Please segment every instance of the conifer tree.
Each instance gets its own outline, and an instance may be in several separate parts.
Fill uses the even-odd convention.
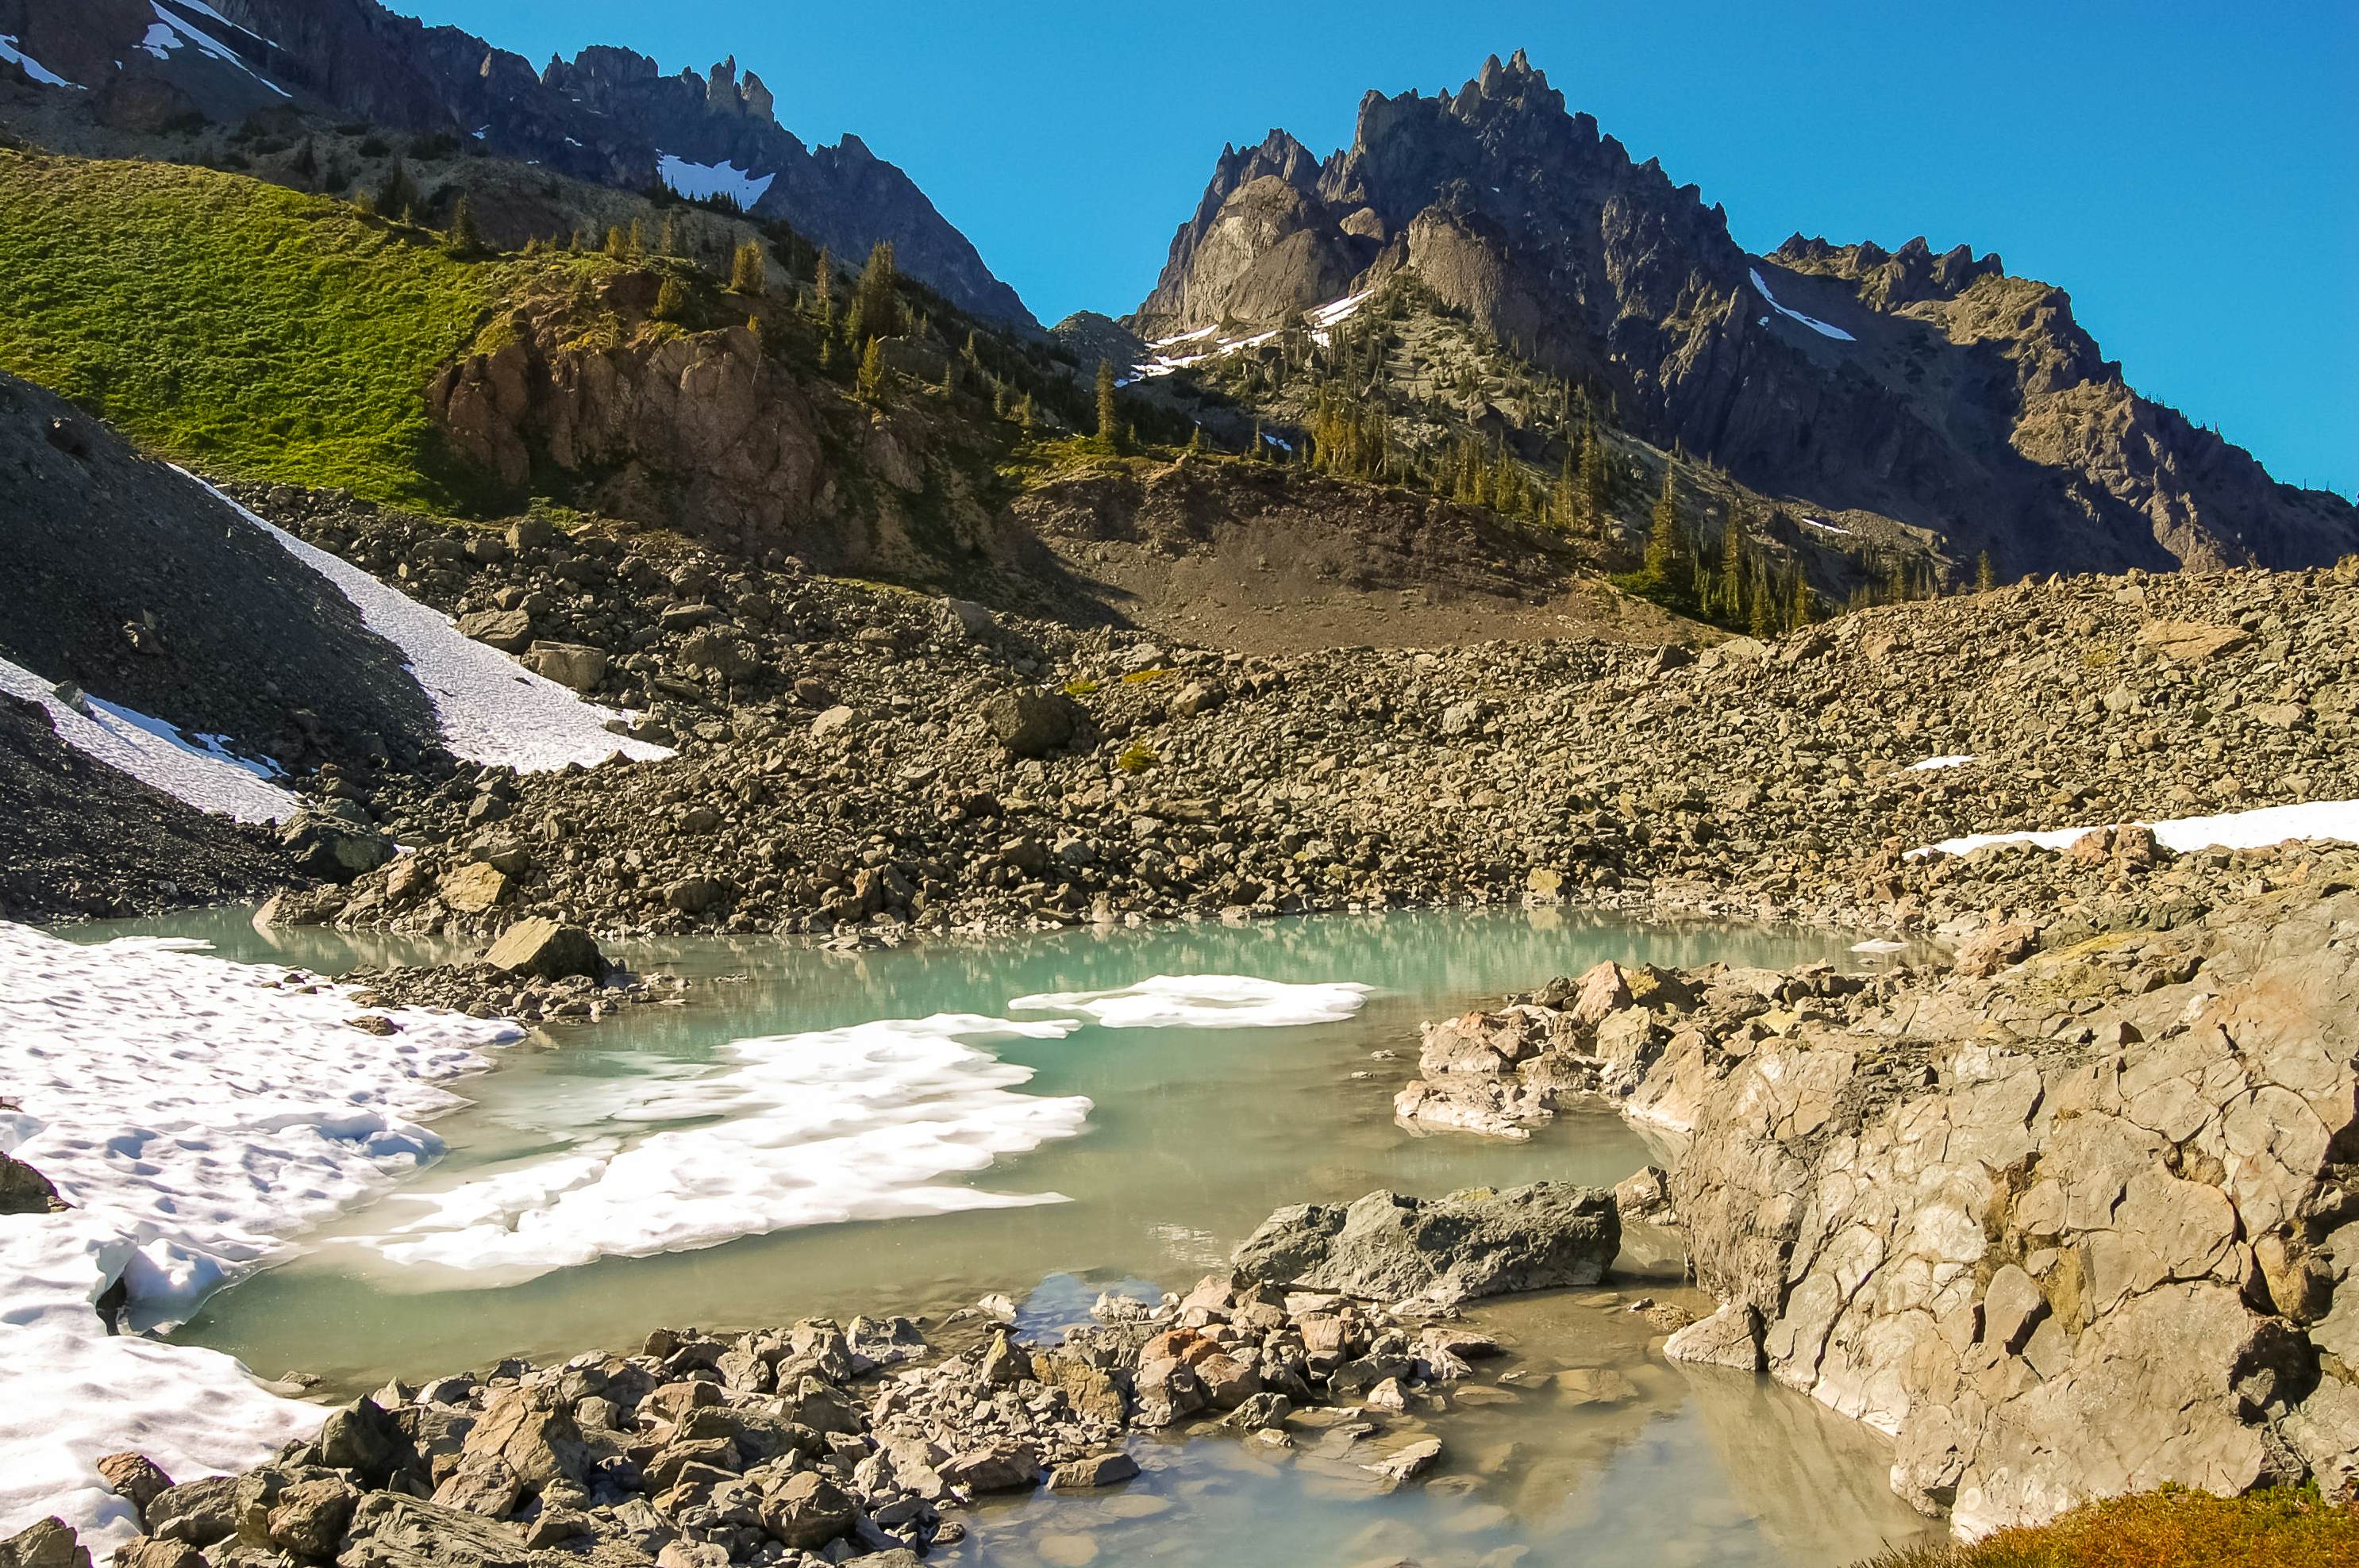
[[[1988,592],[1996,587],[1995,567],[1991,552],[1986,548],[1979,553],[1976,568],[1976,588],[1978,592]]]
[[[1817,619],[1816,602],[1806,576],[1798,565],[1793,576],[1788,629],[1797,629],[1812,624]]]
[[[390,221],[405,221],[419,200],[418,189],[408,175],[404,164],[397,159],[386,181],[373,200],[372,210],[375,216]]]
[[[885,373],[881,339],[872,335],[867,341],[857,375],[856,391],[860,397],[872,403],[881,403]]]
[[[678,322],[687,312],[690,299],[687,289],[678,276],[666,275],[659,286],[653,313],[658,319]]]
[[[644,220],[635,218],[629,226],[626,243],[627,254],[634,259],[646,255],[647,244]]]
[[[762,245],[758,240],[747,239],[735,247],[733,256],[730,290],[742,296],[760,297],[766,290],[766,264]]]
[[[1744,589],[1749,546],[1743,512],[1733,506],[1723,536],[1722,544],[1720,613],[1732,623],[1742,621],[1745,615]]]
[[[658,232],[657,254],[669,258],[679,255],[679,235],[675,217],[667,211],[662,221]]]
[[[607,256],[617,259],[622,259],[627,255],[627,239],[623,230],[618,226],[608,226],[603,248]]]
[[[1115,370],[1111,362],[1102,360],[1096,374],[1096,435],[1110,447],[1119,448],[1120,427]]]
[[[469,197],[462,191],[455,203],[448,235],[447,249],[453,256],[467,257],[481,254],[485,247],[472,213]]]
[[[812,312],[824,328],[832,328],[833,321],[833,283],[834,266],[832,251],[822,246],[816,267],[812,297]]]
[[[1599,438],[1593,417],[1585,426],[1580,470],[1582,502],[1589,527],[1601,539],[1610,539],[1612,533],[1609,517],[1611,500],[1612,478],[1604,444]]]
[[[1016,406],[1016,416],[1019,426],[1028,436],[1035,431],[1037,424],[1037,413],[1033,395],[1027,391],[1023,395]]]
[[[1690,575],[1689,554],[1677,507],[1674,470],[1666,463],[1663,489],[1653,510],[1644,559],[1645,569],[1665,587],[1681,586]]]
[[[874,247],[855,287],[851,317],[853,337],[883,338],[899,336],[903,327],[897,288],[897,275],[894,248],[890,241],[879,241]]]

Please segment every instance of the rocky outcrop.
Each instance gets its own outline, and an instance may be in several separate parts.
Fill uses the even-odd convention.
[[[1976,961],[1836,987],[1713,968],[1605,1014],[1597,1034],[1638,1013],[1662,1040],[1658,1058],[1625,1093],[1625,1113],[1685,1142],[1669,1184],[1696,1276],[1724,1305],[1669,1341],[1672,1357],[1768,1374],[1896,1439],[1895,1488],[1965,1535],[2047,1518],[2082,1500],[2174,1483],[2225,1493],[2310,1477],[2340,1500],[2359,1475],[2359,1314],[2350,1280],[2359,1250],[2359,1196],[2350,1186],[2359,1121],[2359,965],[2348,935],[2359,926],[2359,850],[2289,853],[2278,888],[2226,900],[2201,923],[2167,931],[2134,928],[2035,946],[2017,931]],[[1515,1038],[1581,1039],[1569,983],[1519,1009]]]
[[[1612,1194],[1597,1189],[1545,1182],[1498,1191],[1474,1190],[1426,1200],[1388,1192],[1371,1193],[1349,1205],[1301,1205],[1277,1210],[1236,1250],[1232,1262],[1244,1278],[1381,1301],[1422,1300],[1448,1305],[1495,1293],[1596,1283],[1620,1248],[1620,1222]]]
[[[1920,238],[1895,252],[1794,239],[1769,256],[1750,256],[1731,238],[1724,213],[1575,113],[1519,51],[1452,93],[1365,97],[1351,146],[1321,162],[1282,131],[1253,149],[1224,149],[1195,215],[1177,232],[1162,278],[1128,323],[1151,341],[1224,322],[1268,327],[1406,271],[1504,346],[1610,401],[1631,433],[1661,449],[1698,452],[1763,493],[1878,514],[1931,533],[1962,562],[1988,548],[2007,573],[2172,565],[2322,565],[2359,546],[2359,512],[2340,496],[2276,484],[2249,454],[2131,390],[2077,322],[2061,290],[2006,275],[1998,257],[1957,249],[1937,258]]]

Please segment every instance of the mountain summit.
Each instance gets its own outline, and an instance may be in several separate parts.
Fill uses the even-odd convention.
[[[2063,290],[2007,274],[1996,254],[1936,253],[1919,237],[1894,250],[1794,237],[1767,255],[1750,254],[1731,237],[1724,211],[1575,113],[1520,50],[1504,63],[1495,55],[1457,93],[1364,96],[1351,146],[1321,160],[1282,130],[1249,149],[1225,148],[1195,214],[1179,229],[1159,283],[1127,323],[1147,338],[1164,341],[1220,324],[1269,326],[1410,273],[1454,311],[1547,371],[1594,389],[1639,438],[1702,456],[1753,488],[1826,509],[1859,509],[1933,532],[1961,559],[1988,549],[2014,574],[2032,570],[2325,563],[2359,546],[2359,512],[2336,495],[2280,485],[2245,451],[2130,388],[2076,319]]]

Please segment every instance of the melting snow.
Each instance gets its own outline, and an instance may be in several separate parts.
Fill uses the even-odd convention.
[[[1804,525],[1827,534],[1844,536],[1854,536],[1854,531],[1832,524],[1820,519],[1805,518],[1800,520]]]
[[[529,772],[550,771],[573,763],[594,765],[619,754],[635,761],[658,760],[673,755],[667,748],[618,737],[604,725],[629,718],[622,711],[586,702],[571,689],[527,670],[506,654],[460,634],[449,617],[381,582],[370,574],[270,524],[209,484],[206,489],[336,586],[358,610],[365,625],[400,649],[412,674],[435,706],[448,749],[463,759]]]
[[[1931,757],[1909,765],[1906,772],[1928,772],[1953,769],[1975,762],[1976,759],[1973,754],[1957,754]]]
[[[1122,989],[1083,992],[1038,994],[1011,1000],[1011,1011],[1081,1011],[1108,1028],[1175,1027],[1277,1027],[1344,1021],[1360,1011],[1374,988],[1357,983],[1285,983],[1242,975],[1158,976]]]
[[[419,1119],[462,1103],[437,1082],[488,1065],[479,1048],[518,1034],[514,1026],[451,1015],[393,1011],[397,1032],[383,1038],[349,1026],[356,1009],[348,992],[275,967],[234,964],[190,951],[197,944],[142,938],[79,946],[15,925],[0,924],[0,1076],[22,1108],[0,1111],[0,1146],[43,1171],[74,1208],[61,1215],[0,1216],[0,1537],[56,1512],[99,1550],[138,1533],[130,1506],[99,1481],[93,1461],[109,1452],[143,1451],[179,1480],[251,1466],[280,1444],[316,1430],[325,1410],[266,1391],[230,1356],[103,1330],[92,1303],[119,1272],[135,1304],[178,1312],[295,1234],[369,1199],[440,1150]]]
[[[158,21],[150,26],[140,46],[157,59],[164,59],[184,44],[195,46],[201,53],[235,67],[282,97],[292,97],[288,91],[257,71],[244,59],[201,30],[166,11],[160,3],[151,0],[151,7]],[[193,7],[218,16],[205,7]]]
[[[2267,847],[2294,839],[2340,840],[2359,843],[2359,801],[2303,803],[2238,812],[2135,824],[2151,827],[2160,844],[2177,853],[2206,849],[2240,849]],[[2103,829],[2094,826],[2048,830],[1968,835],[1908,851],[1909,859],[1937,854],[1964,855],[1992,844],[2022,843],[2050,849],[2064,849],[2086,834]]]
[[[1147,346],[1158,350],[1181,343],[1194,341],[1212,336],[1217,331],[1217,327],[1209,325],[1189,332],[1152,341]]]
[[[20,66],[34,81],[47,85],[86,91],[82,84],[74,82],[49,70],[19,49],[17,38],[13,35],[0,35],[0,63],[13,62]]]
[[[1817,319],[1788,308],[1777,301],[1759,270],[1756,268],[1750,271],[1751,281],[1764,300],[1774,311],[1806,326],[1830,339],[1849,342],[1857,341],[1849,332]]]
[[[1375,290],[1367,290],[1320,307],[1307,313],[1307,319],[1315,328],[1331,328],[1355,315],[1374,294]]]
[[[193,742],[170,724],[122,706],[86,697],[87,713],[69,705],[55,694],[52,683],[5,659],[0,659],[0,690],[40,703],[49,713],[58,737],[69,745],[199,809],[254,823],[285,821],[302,808],[298,798],[272,781],[278,772],[272,764],[236,757],[217,736],[200,735]]]
[[[691,199],[707,199],[724,194],[734,199],[745,211],[751,211],[775,179],[775,175],[755,176],[731,163],[710,165],[690,163],[673,155],[658,153],[659,178],[677,193]]]
[[[478,1289],[484,1271],[523,1280],[610,1255],[636,1257],[712,1247],[741,1237],[814,1225],[1067,1202],[1060,1193],[1001,1194],[947,1180],[1082,1131],[1093,1104],[1087,1098],[1018,1094],[1033,1070],[993,1057],[965,1042],[989,1038],[1059,1039],[1080,1025],[1070,1020],[1023,1022],[973,1015],[949,1014],[738,1042],[726,1051],[734,1065],[715,1076],[659,1086],[636,1095],[618,1119],[668,1125],[641,1138],[605,1137],[560,1154],[472,1173],[444,1191],[408,1190],[386,1206],[426,1206],[424,1216],[361,1241],[397,1263],[435,1265],[462,1272],[449,1283]],[[431,1274],[403,1282],[433,1288]]]

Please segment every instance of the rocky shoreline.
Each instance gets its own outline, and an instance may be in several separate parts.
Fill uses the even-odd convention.
[[[278,1568],[332,1561],[343,1568],[560,1568],[566,1563],[672,1568],[809,1568],[854,1558],[886,1568],[961,1541],[979,1499],[1045,1487],[1060,1493],[1115,1488],[1141,1473],[1125,1446],[1140,1434],[1184,1429],[1303,1455],[1375,1496],[1419,1481],[1444,1457],[1441,1423],[1455,1393],[1511,1357],[1497,1341],[1462,1324],[1459,1307],[1477,1296],[1597,1282],[1622,1241],[1614,1194],[1547,1183],[1423,1200],[1378,1192],[1352,1204],[1281,1209],[1237,1250],[1234,1269],[1157,1303],[1109,1292],[1051,1346],[1019,1342],[1014,1300],[995,1295],[927,1332],[908,1316],[814,1320],[730,1336],[658,1328],[633,1355],[582,1354],[555,1368],[514,1361],[414,1386],[398,1380],[330,1414],[319,1433],[246,1473],[177,1483],[140,1454],[118,1454],[99,1462],[105,1482],[136,1508],[144,1533],[113,1553],[117,1568]],[[10,1568],[87,1568],[90,1554],[52,1520],[0,1545]]]
[[[1399,1098],[1405,1119],[1517,1137],[1567,1097],[1601,1094],[1681,1145],[1668,1192],[1698,1281],[1724,1304],[1669,1341],[1669,1355],[1768,1375],[1895,1438],[1894,1489],[1966,1535],[2048,1519],[2080,1501],[2175,1483],[2227,1494],[2309,1479],[2338,1503],[2359,1495],[2359,849],[2297,845],[2218,857],[2199,903],[2141,895],[2152,845],[2125,834],[2080,857],[2122,895],[2035,922],[1989,925],[1946,964],[1860,979],[1830,971],[1598,969],[1425,1030],[1419,1078]]]
[[[2359,628],[2345,571],[2077,578],[1863,612],[1767,643],[1731,638],[1701,649],[1548,642],[1247,657],[813,575],[788,559],[749,567],[662,535],[524,521],[503,532],[451,528],[310,492],[272,490],[247,498],[277,521],[457,616],[463,629],[598,698],[643,712],[637,734],[679,749],[670,762],[527,774],[461,764],[429,778],[397,771],[322,773],[321,787],[349,816],[416,851],[285,906],[286,919],[484,937],[533,914],[610,935],[769,934],[855,942],[1101,923],[1525,902],[1802,921],[1942,935],[1979,923],[1990,892],[1982,871],[1910,859],[1907,850],[1965,833],[2166,817],[2359,795],[2348,664]],[[2008,870],[2022,902],[2073,896],[2077,879],[2046,860]]]

